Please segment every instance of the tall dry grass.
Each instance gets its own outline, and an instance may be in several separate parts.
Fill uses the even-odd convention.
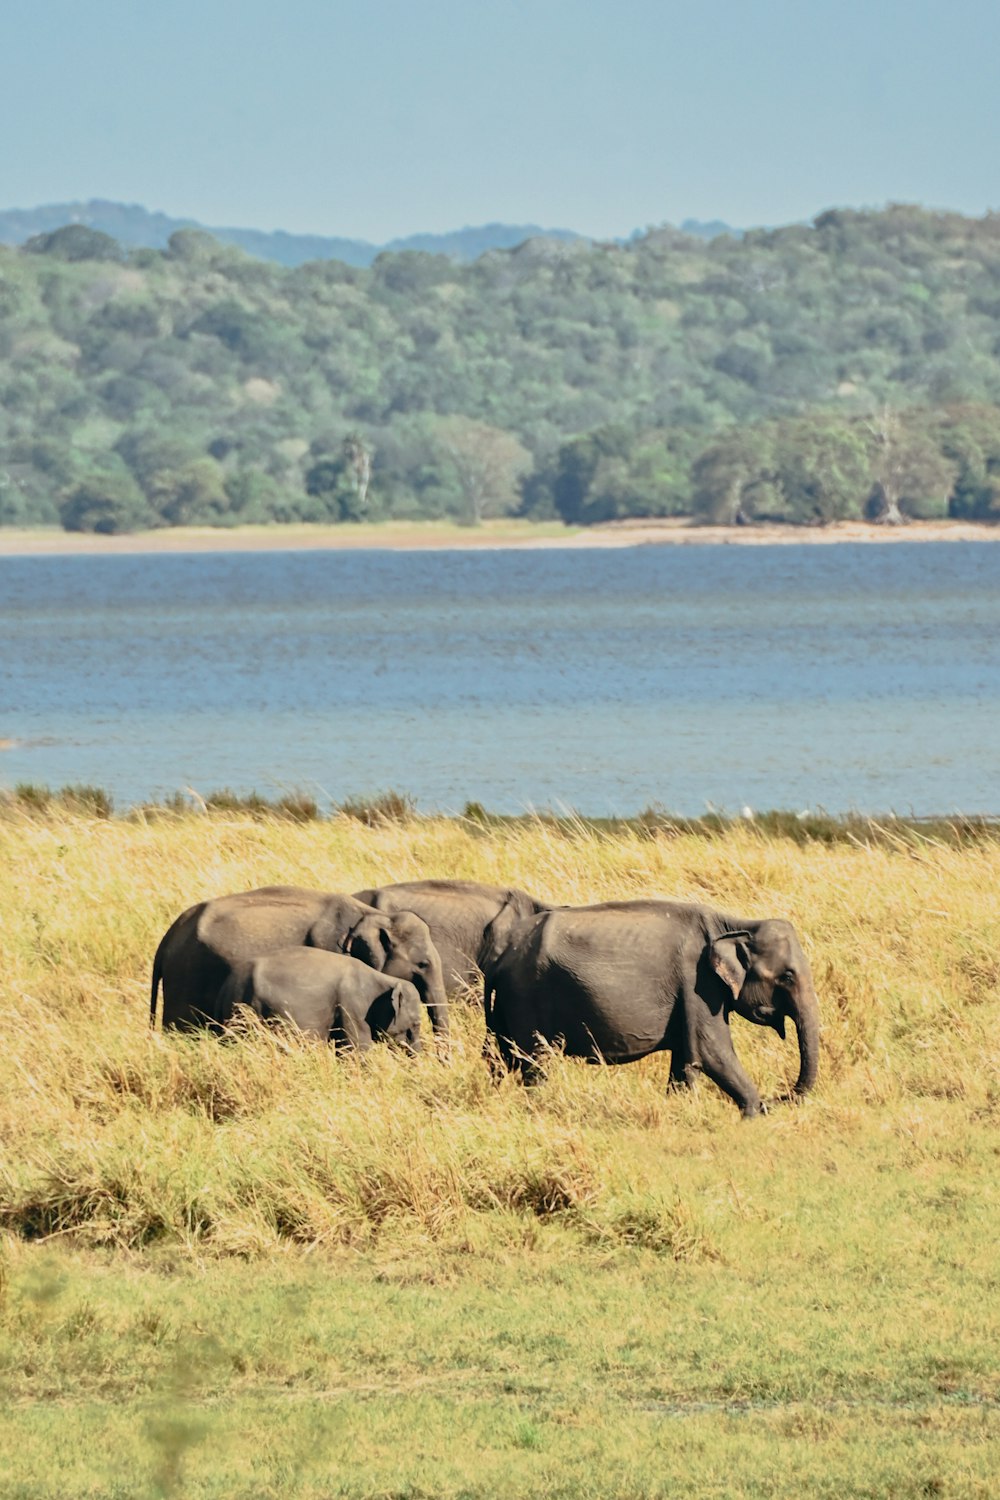
[[[254,1255],[285,1245],[437,1244],[469,1249],[529,1242],[546,1223],[589,1245],[646,1244],[681,1260],[725,1258],[741,1208],[730,1196],[724,1213],[706,1211],[706,1151],[714,1179],[756,1172],[763,1183],[776,1157],[802,1161],[886,1132],[902,1153],[964,1150],[958,1122],[999,1122],[1000,845],[986,840],[962,850],[930,841],[801,845],[745,827],[716,837],[529,823],[498,829],[463,820],[414,819],[367,826],[347,816],[307,824],[230,812],[115,820],[51,805],[35,813],[9,806],[0,822],[0,1226],[22,1237],[71,1236],[88,1244],[136,1248],[167,1241],[202,1253]],[[750,1127],[708,1082],[690,1097],[666,1096],[663,1057],[620,1069],[591,1068],[557,1057],[546,1085],[531,1094],[512,1081],[494,1089],[481,1059],[482,1021],[475,1005],[458,1009],[452,1058],[408,1060],[381,1048],[361,1062],[250,1025],[231,1042],[149,1033],[148,974],[156,942],[178,911],[199,898],[278,881],[344,890],[423,875],[445,875],[521,885],[543,897],[569,903],[653,894],[704,901],[747,916],[784,915],[795,922],[811,957],[823,1019],[820,1083],[810,1100]],[[794,1045],[735,1020],[736,1048],[765,1093],[779,1093],[797,1069]]]

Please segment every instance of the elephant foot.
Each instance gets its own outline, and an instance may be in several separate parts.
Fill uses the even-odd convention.
[[[797,1106],[804,1102],[804,1096],[799,1094],[792,1089],[784,1094],[773,1096],[766,1101],[767,1107],[792,1106]]]
[[[697,1084],[698,1070],[690,1065],[679,1072],[671,1072],[667,1086],[668,1093],[676,1093],[694,1090]]]
[[[545,1083],[547,1079],[547,1073],[544,1067],[536,1058],[524,1053],[519,1053],[514,1061],[514,1068],[520,1075],[525,1088],[533,1088]]]
[[[483,1054],[489,1073],[491,1082],[494,1087],[499,1087],[504,1078],[509,1075],[510,1069],[497,1053],[495,1049],[484,1046]]]

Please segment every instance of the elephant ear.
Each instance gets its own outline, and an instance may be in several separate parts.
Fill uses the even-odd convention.
[[[738,999],[752,962],[750,953],[743,940],[751,937],[748,931],[736,931],[722,934],[710,942],[708,951],[711,967],[731,992],[734,1000]]]
[[[307,933],[305,945],[331,952],[347,951],[346,945],[349,939],[352,927],[358,918],[359,904],[351,898],[332,897],[325,902],[321,913]]]
[[[512,891],[508,895],[497,914],[485,928],[479,956],[479,965],[485,974],[499,960],[520,924],[534,914],[526,909],[520,892]]]
[[[392,987],[391,998],[393,1009],[393,1022],[398,1024],[406,1009],[411,992],[406,981],[399,981]]]
[[[391,1034],[398,1016],[399,1003],[397,998],[398,984],[376,996],[369,1006],[365,1015],[365,1023],[373,1039]]]
[[[406,981],[398,981],[393,987],[389,996],[392,1008],[392,1021],[386,1027],[387,1032],[401,1040],[405,1036],[405,1046],[412,1051],[417,1053],[420,1049],[421,1009],[417,994],[410,983]]]
[[[366,915],[350,932],[343,951],[376,970],[382,971],[393,946],[390,931],[385,921],[373,915]]]

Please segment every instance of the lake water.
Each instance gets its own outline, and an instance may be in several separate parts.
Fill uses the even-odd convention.
[[[324,803],[392,788],[410,792],[423,809],[456,810],[471,798],[496,811],[570,807],[591,815],[634,813],[651,804],[688,815],[709,807],[913,813],[1000,813],[1000,546],[988,543],[642,547],[610,551],[373,551],[0,559],[0,738],[16,741],[0,755],[0,782],[92,783],[109,789],[119,806],[186,788],[313,792]]]

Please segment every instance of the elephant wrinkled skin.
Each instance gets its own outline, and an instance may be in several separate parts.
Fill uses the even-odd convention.
[[[429,1011],[435,1035],[448,1035],[448,1010],[440,960],[425,922],[408,910],[381,913],[351,897],[286,886],[274,886],[200,902],[180,915],[161,939],[153,964],[150,1016],[154,1023],[160,979],[163,985],[163,1028],[222,1027],[231,1016],[231,990],[224,988],[231,974],[254,959],[287,947],[305,947],[349,954],[380,973],[412,983]]]
[[[550,908],[519,889],[491,886],[469,881],[436,879],[401,883],[355,892],[356,899],[387,913],[408,910],[414,912],[426,922],[441,959],[445,983],[449,991],[478,982],[480,970],[491,954],[500,950],[519,922]]]
[[[818,1007],[808,962],[791,923],[778,919],[748,921],[701,906],[657,900],[640,900],[552,910],[519,924],[504,951],[487,963],[484,999],[488,1031],[495,1037],[503,1063],[532,1079],[539,1042],[562,1042],[567,1055],[623,1064],[659,1050],[672,1051],[671,1082],[686,1085],[702,1070],[750,1117],[762,1111],[760,1094],[735,1055],[729,1025],[731,1011],[776,1030],[783,1037],[786,1018],[796,1026],[801,1064],[794,1092],[801,1095],[814,1085],[818,1062]]]

